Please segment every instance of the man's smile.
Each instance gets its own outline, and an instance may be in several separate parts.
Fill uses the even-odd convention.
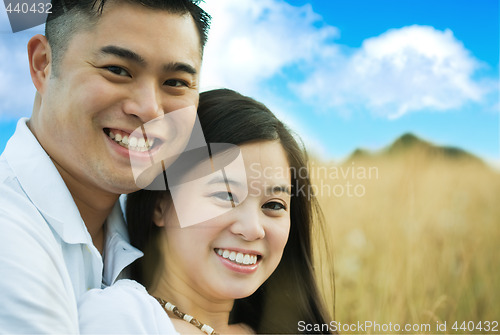
[[[144,152],[149,150],[154,147],[155,139],[151,137],[150,138],[138,137],[133,136],[126,132],[116,129],[105,128],[104,131],[109,138],[113,139],[117,143],[122,146],[132,151]]]

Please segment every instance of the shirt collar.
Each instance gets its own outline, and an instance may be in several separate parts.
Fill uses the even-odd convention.
[[[46,220],[63,240],[68,244],[92,242],[76,205],[64,181],[50,158],[41,146],[27,125],[28,118],[23,118],[18,121],[16,130],[5,149],[4,154],[10,166],[17,177],[24,191]]]
[[[106,247],[105,251],[103,280],[105,285],[109,286],[116,280],[124,268],[137,259],[143,256],[142,252],[130,244],[123,214],[119,201],[117,201],[112,211],[108,217],[107,226]]]
[[[49,224],[66,244],[93,244],[79,211],[64,181],[50,158],[27,126],[28,118],[21,118],[18,123],[16,130],[6,146],[3,154],[27,196]],[[124,268],[144,254],[129,243],[128,234],[119,201],[117,201],[107,220],[107,229],[105,249],[105,262],[103,278],[106,283],[112,284],[118,277]]]

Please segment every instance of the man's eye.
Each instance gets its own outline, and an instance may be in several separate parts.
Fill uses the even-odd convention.
[[[189,86],[187,82],[182,80],[172,79],[170,79],[165,81],[164,85],[174,87],[184,87]]]
[[[262,207],[263,209],[267,209],[275,211],[285,210],[287,209],[285,205],[279,202],[273,201],[272,202],[268,202],[263,205]]]
[[[118,66],[106,66],[107,70],[117,75],[122,76],[129,76],[130,78],[130,74],[124,69]]]

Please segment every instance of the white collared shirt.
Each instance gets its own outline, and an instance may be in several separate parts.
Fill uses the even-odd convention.
[[[107,220],[104,269],[102,257],[95,247],[69,191],[51,160],[26,125],[27,118],[19,120],[15,133],[9,141],[0,159],[0,333],[66,334],[79,332],[77,302],[82,295],[89,290],[110,285],[117,279],[124,268],[142,255],[140,251],[129,244],[122,213],[118,201]]]
[[[103,289],[96,289],[88,291],[80,298],[78,307],[80,314],[80,328],[81,334],[149,334],[147,335],[159,334],[178,335],[169,316],[161,306],[156,299],[149,295],[144,287],[138,283],[131,280],[123,279],[118,281],[110,287]]]

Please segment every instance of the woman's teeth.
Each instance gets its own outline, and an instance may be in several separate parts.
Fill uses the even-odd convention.
[[[114,134],[111,130],[108,135],[108,136],[120,145],[132,151],[136,151],[143,152],[149,150],[154,144],[154,139],[148,139],[147,141],[143,138],[137,138],[132,136],[124,135],[118,134],[120,133]]]
[[[257,255],[245,254],[225,249],[216,249],[217,254],[221,256],[226,259],[228,259],[233,262],[242,265],[252,265],[256,264],[257,260]]]

